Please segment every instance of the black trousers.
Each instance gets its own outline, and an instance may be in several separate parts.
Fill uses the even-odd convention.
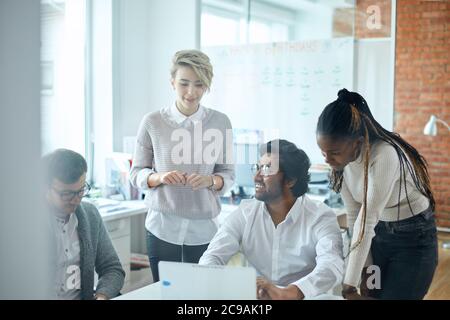
[[[379,266],[381,273],[381,288],[370,290],[370,296],[379,299],[386,299],[419,300],[424,298],[431,284],[438,261],[438,254],[437,233],[434,215],[430,208],[420,214],[404,220],[393,222],[387,222],[381,221],[376,225],[375,230],[376,236],[372,239],[371,251],[374,265]]]
[[[206,250],[209,244],[195,246],[185,245],[177,245],[161,240],[151,233],[147,231],[147,249],[152,275],[155,282],[159,281],[158,263],[161,261],[168,261],[192,263],[198,263],[200,258]]]

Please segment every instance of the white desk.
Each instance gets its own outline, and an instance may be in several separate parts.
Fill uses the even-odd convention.
[[[107,229],[115,249],[121,262],[123,268],[126,274],[124,285],[122,291],[127,292],[130,285],[131,261],[131,217],[142,214],[146,214],[148,209],[147,208],[142,200],[122,201],[115,201],[107,199],[89,199],[88,201],[95,205],[97,207]]]
[[[125,294],[115,298],[112,300],[161,300],[161,289],[160,282],[156,282],[156,283],[151,284],[141,288]]]
[[[104,222],[115,220],[123,218],[128,218],[140,214],[147,213],[147,208],[143,200],[117,201],[110,200],[104,199],[100,199],[96,201],[92,201],[93,204],[97,206]],[[100,201],[108,201],[103,203]],[[107,205],[108,202],[111,205]]]
[[[161,295],[161,289],[160,282],[157,282],[141,288],[112,299],[113,300],[162,300]],[[330,293],[326,293],[310,299],[313,300],[345,300],[341,296]]]

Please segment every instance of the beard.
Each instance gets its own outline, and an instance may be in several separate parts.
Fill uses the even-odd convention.
[[[266,203],[269,203],[282,197],[283,193],[282,186],[280,185],[276,185],[269,189],[266,189],[266,187],[264,187],[264,191],[260,192],[255,192],[255,197],[257,200],[262,201]]]

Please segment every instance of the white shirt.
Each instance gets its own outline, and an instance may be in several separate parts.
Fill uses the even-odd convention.
[[[60,217],[55,217],[55,223],[54,227],[56,244],[56,256],[57,262],[55,280],[55,290],[57,299],[70,300],[81,299],[81,283],[80,260],[80,244],[77,230],[78,222],[76,215],[74,213],[70,215],[68,220]]]
[[[305,195],[298,198],[284,220],[276,228],[264,203],[256,200],[243,200],[238,209],[227,217],[200,260],[198,264],[213,265],[225,265],[236,252],[241,252],[246,258],[250,265],[254,267],[259,275],[264,277],[276,285],[283,286],[294,284],[302,291],[307,299],[324,293],[342,282],[344,266],[342,250],[342,238],[335,213],[323,203],[310,199]]]
[[[161,240],[174,244],[181,245],[203,245],[209,243],[212,238],[217,231],[217,224],[216,219],[199,219],[195,220],[183,218],[175,215],[169,215],[153,210],[149,210],[146,218],[145,225],[146,229]],[[195,125],[200,122],[205,118],[206,114],[203,106],[200,104],[198,110],[190,116],[186,116],[180,112],[174,103],[169,109],[170,119],[187,129],[190,125]],[[150,174],[155,171],[147,168],[140,171],[137,177],[137,184],[140,189],[148,189],[147,181]],[[198,151],[203,152],[203,150]]]

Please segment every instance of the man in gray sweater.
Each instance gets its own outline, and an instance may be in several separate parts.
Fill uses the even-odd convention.
[[[87,163],[80,154],[66,149],[59,149],[43,157],[46,183],[46,198],[48,206],[54,217],[50,219],[54,231],[55,267],[55,279],[54,286],[57,299],[95,299],[100,300],[109,299],[117,296],[124,283],[125,273],[98,211],[91,203],[81,203],[81,198],[88,194],[90,187],[86,182]],[[94,292],[94,269],[98,276],[98,282]]]

